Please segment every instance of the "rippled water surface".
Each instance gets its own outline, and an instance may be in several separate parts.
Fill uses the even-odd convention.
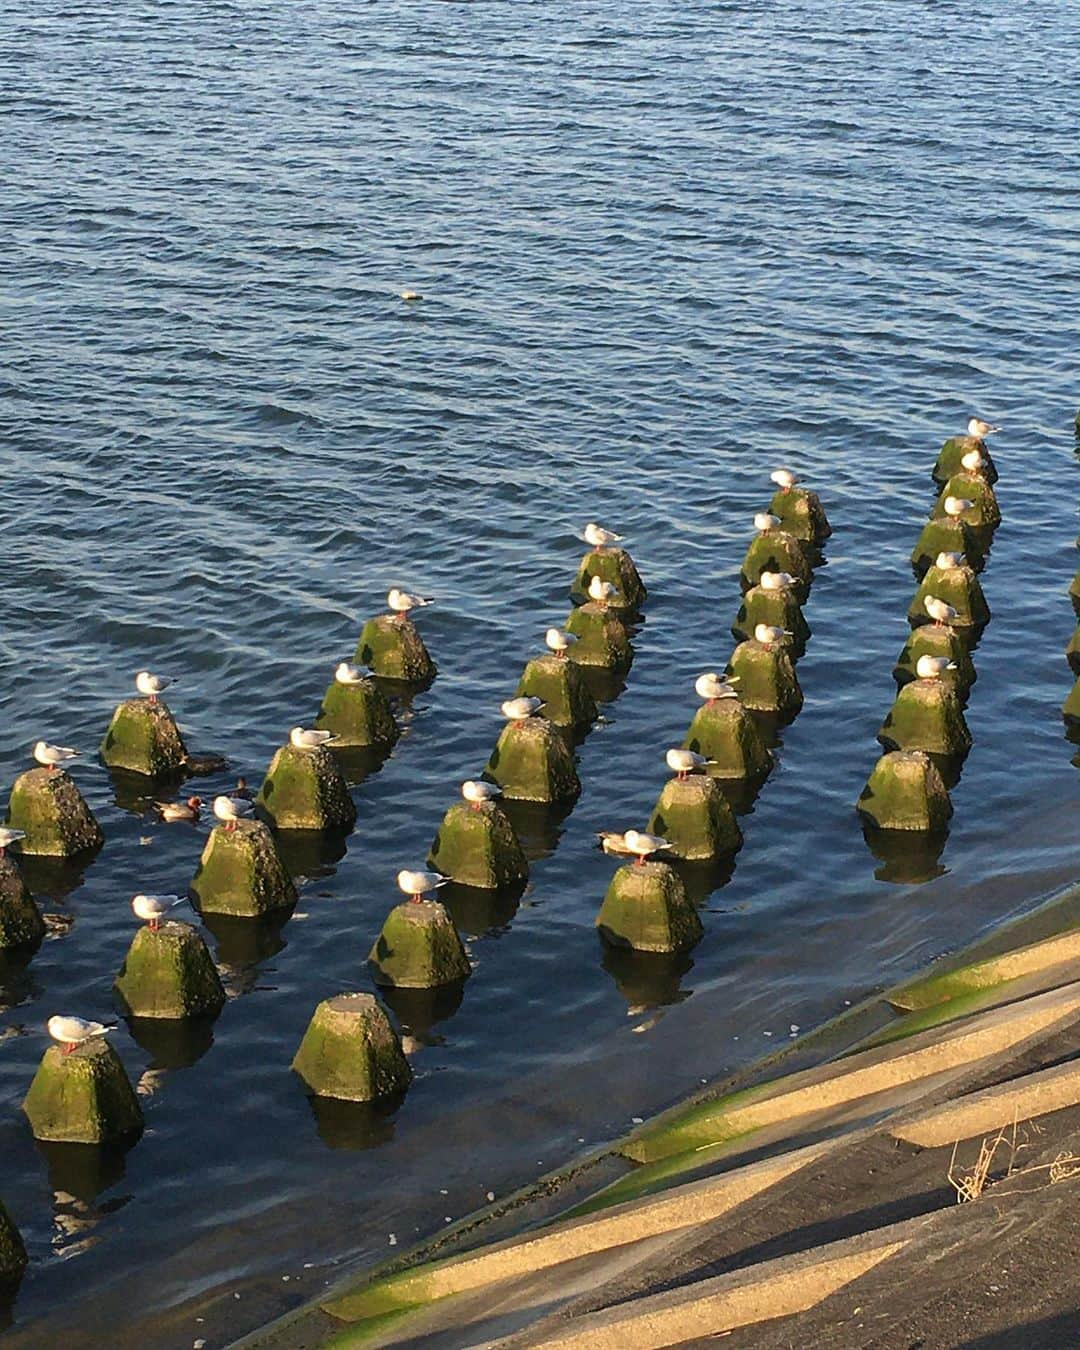
[[[65,3],[16,1],[0,24],[4,612],[0,754],[10,783],[39,733],[88,751],[74,774],[107,831],[107,847],[81,876],[31,871],[43,907],[74,920],[23,968],[5,968],[0,1022],[0,1195],[24,1231],[33,1262],[11,1314],[14,1345],[214,1345],[322,1288],[334,1261],[383,1255],[523,1182],[973,935],[1074,875],[1077,780],[1061,721],[1075,520],[1078,10],[1067,3],[574,3]],[[312,718],[331,672],[393,582],[438,595],[421,622],[441,675],[405,712],[408,730],[383,768],[355,788],[360,820],[346,847],[289,846],[302,886],[298,911],[280,931],[206,933],[233,997],[202,1040],[114,1038],[146,1107],[147,1133],[127,1155],[93,1162],[36,1147],[19,1110],[54,1010],[110,1017],[112,978],[132,937],[131,893],[187,886],[206,831],[156,825],[89,754],[140,666],[179,674],[173,705],[191,745],[226,751],[231,769],[202,788],[258,777],[290,725]],[[521,905],[458,912],[476,968],[456,1009],[410,1010],[416,1078],[396,1116],[363,1118],[314,1110],[287,1066],[316,1001],[342,989],[370,987],[364,962],[403,865],[420,862],[461,778],[480,771],[499,728],[497,710],[548,623],[565,617],[582,524],[593,517],[626,532],[651,593],[627,686],[579,750],[584,795],[565,821],[530,833],[537,862]],[[799,670],[807,701],[751,814],[732,878],[702,898],[705,937],[680,972],[605,960],[592,923],[613,866],[593,848],[593,830],[642,822],[665,778],[662,750],[681,737],[695,704],[691,680],[729,655],[741,556],[779,462],[821,490],[835,530],[805,613],[815,631]],[[928,472],[939,444],[977,408],[1007,426],[995,442],[1003,519],[983,580],[995,616],[978,650],[968,758],[945,851],[918,867],[871,853],[851,807],[873,762],[914,582],[906,558],[933,497]]]

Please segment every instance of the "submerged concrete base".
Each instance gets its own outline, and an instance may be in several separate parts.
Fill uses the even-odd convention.
[[[889,749],[918,750],[945,756],[957,756],[967,752],[971,745],[971,737],[957,695],[938,680],[916,680],[902,687],[876,738]]]
[[[293,1068],[315,1095],[351,1101],[372,1101],[402,1092],[411,1081],[412,1074],[401,1048],[400,1041],[373,995],[362,993],[342,993],[318,1005],[292,1063]]]
[[[647,592],[629,552],[620,548],[606,548],[599,550],[595,549],[586,554],[580,565],[571,591],[572,595],[587,598],[589,585],[594,576],[616,587],[618,591],[617,597],[610,603],[610,607],[623,612],[634,612],[641,608],[647,596]]]
[[[379,984],[410,988],[432,988],[461,981],[471,973],[471,966],[451,917],[440,902],[424,900],[418,902],[410,900],[396,906],[390,912],[368,956],[373,979]]]
[[[45,932],[45,925],[39,910],[13,858],[6,853],[0,857],[0,951],[19,947],[33,948],[39,944]]]
[[[951,438],[945,441],[939,454],[932,475],[933,479],[938,485],[943,485],[955,475],[963,472],[962,458],[972,450],[979,450],[983,458],[984,462],[981,472],[986,481],[992,485],[998,480],[998,472],[985,442],[975,436],[963,435]]]
[[[176,773],[185,766],[187,751],[173,715],[162,701],[152,702],[146,698],[133,698],[123,702],[117,707],[100,747],[100,754],[105,764],[111,768],[119,768],[149,776],[161,776]]]
[[[919,658],[924,655],[947,658],[956,664],[956,670],[943,672],[940,682],[955,692],[963,704],[977,677],[974,663],[963,637],[952,626],[927,623],[914,629],[899,656],[893,674],[897,684],[902,687],[917,678],[916,668]]]
[[[97,821],[72,779],[62,770],[54,771],[41,767],[24,772],[16,779],[10,794],[7,825],[27,832],[19,846],[22,853],[69,857],[102,846],[104,836]]]
[[[360,635],[354,659],[378,675],[417,685],[428,685],[437,675],[437,667],[428,652],[419,631],[410,619],[380,615],[367,621]]]
[[[345,780],[331,750],[321,746],[313,750],[297,749],[290,744],[280,747],[275,754],[255,802],[267,814],[276,829],[319,830],[350,829],[355,822],[357,813]]]
[[[781,528],[800,541],[820,547],[833,533],[818,493],[796,486],[788,489],[777,488],[767,510],[781,520]]]
[[[22,1106],[35,1137],[44,1140],[99,1144],[123,1140],[139,1133],[143,1126],[142,1111],[120,1058],[103,1037],[85,1043],[68,1054],[59,1046],[52,1046],[45,1052]]]
[[[917,750],[897,750],[886,753],[878,760],[856,805],[857,812],[878,829],[929,832],[942,831],[953,812],[948,792],[937,769],[927,754]]]
[[[225,996],[219,975],[202,938],[192,926],[178,921],[166,921],[155,931],[144,925],[137,931],[114,984],[114,992],[125,1013],[138,1018],[172,1019],[216,1015],[224,1005]]]
[[[393,746],[400,734],[400,729],[395,720],[388,700],[374,680],[365,680],[357,684],[344,684],[336,680],[329,684],[313,726],[335,733],[338,738],[336,744],[342,747]]]
[[[970,526],[992,532],[1000,523],[1001,515],[994,490],[982,475],[961,471],[951,476],[945,484],[933,509],[932,516],[936,517],[945,516],[944,502],[949,496],[969,500],[973,503],[960,517]]]
[[[717,782],[704,774],[695,774],[684,780],[672,779],[666,783],[646,827],[647,831],[667,839],[673,845],[672,856],[687,860],[702,860],[729,856],[738,850],[742,842],[742,833],[730,806]]]
[[[0,1292],[8,1291],[20,1281],[28,1261],[26,1249],[19,1232],[4,1206],[0,1202]]]
[[[703,930],[698,914],[689,900],[678,874],[669,865],[659,862],[626,864],[619,868],[613,877],[596,920],[596,926],[604,940],[612,945],[654,952],[676,952],[689,949],[702,937]]]
[[[911,555],[912,565],[920,576],[933,565],[938,555],[943,552],[953,552],[961,554],[973,568],[980,569],[984,560],[983,544],[979,534],[962,519],[943,515],[932,518],[924,525]]]
[[[428,862],[437,871],[462,885],[492,890],[519,884],[528,878],[528,864],[517,835],[508,817],[495,802],[483,803],[476,807],[464,801],[451,806],[444,817],[431,847]]]
[[[236,830],[227,831],[223,825],[216,826],[209,835],[190,889],[197,899],[200,911],[245,917],[257,917],[273,911],[291,908],[296,902],[296,890],[279,856],[270,830],[261,821],[237,821]]]
[[[544,700],[544,718],[559,726],[568,727],[577,732],[585,731],[597,718],[598,709],[581,668],[575,661],[551,655],[544,655],[529,661],[518,684],[515,696],[533,696]]]
[[[765,778],[772,765],[772,755],[766,744],[756,720],[738,698],[728,698],[702,704],[694,716],[682,745],[715,761],[710,768],[711,775],[718,778],[757,781]]]
[[[571,751],[557,729],[543,717],[532,717],[522,721],[506,723],[484,773],[501,787],[506,797],[541,802],[561,801],[576,798],[580,792],[580,783]]]
[[[969,565],[943,569],[934,565],[927,570],[909,607],[908,618],[913,627],[933,623],[925,608],[925,598],[933,596],[953,606],[957,611],[957,616],[949,626],[959,629],[981,629],[990,620],[991,612],[977,576]]]
[[[759,534],[751,541],[741,567],[741,578],[745,590],[759,584],[762,571],[786,571],[796,579],[796,590],[800,601],[805,601],[812,579],[812,568],[804,545],[790,533],[781,529],[773,529]]]
[[[802,708],[803,696],[789,652],[777,644],[764,644],[752,639],[737,646],[729,662],[729,674],[738,677],[738,699],[746,708],[777,713],[786,718],[792,717]]]
[[[632,663],[633,653],[627,628],[615,611],[593,600],[574,609],[563,627],[578,639],[570,651],[570,659],[578,664],[597,667],[624,674]]]
[[[746,592],[731,630],[732,634],[740,640],[751,640],[758,623],[779,627],[792,635],[783,639],[782,645],[795,657],[801,656],[812,633],[804,617],[794,587],[784,587],[778,590],[766,590],[759,586],[755,586]]]

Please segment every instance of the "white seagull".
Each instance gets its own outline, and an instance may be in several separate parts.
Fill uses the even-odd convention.
[[[479,810],[484,803],[494,801],[503,795],[502,790],[496,785],[483,780],[466,780],[462,785],[461,791],[463,799],[472,804],[474,810]]]
[[[696,770],[704,768],[715,761],[689,749],[679,748],[671,748],[666,751],[665,759],[668,767],[678,775],[679,781],[685,781],[689,774]]]
[[[764,645],[772,645],[780,643],[783,638],[792,636],[791,631],[782,629],[778,626],[759,623],[754,627],[754,639]]]
[[[916,675],[921,679],[939,679],[944,672],[957,669],[957,665],[947,657],[924,654],[918,658],[916,665]]]
[[[968,420],[967,429],[968,435],[981,439],[1002,430],[1002,427],[993,425],[977,417],[973,417]]]
[[[661,851],[673,849],[674,845],[663,837],[635,830],[626,830],[623,839],[626,849],[635,856],[636,863],[641,864],[650,856]]]
[[[564,657],[571,646],[578,641],[577,636],[553,627],[546,630],[545,637],[545,646],[558,656]]]
[[[502,715],[509,721],[523,721],[536,715],[545,705],[544,701],[534,696],[520,696],[504,701],[501,705]]]
[[[776,591],[791,586],[795,583],[795,579],[791,574],[784,571],[774,572],[765,570],[761,572],[758,583],[761,588],[768,591]]]
[[[624,834],[620,832],[606,831],[598,831],[596,837],[601,848],[605,853],[624,856],[632,855],[632,850],[627,846]]]
[[[32,753],[35,760],[40,764],[46,766],[51,773],[62,763],[79,756],[80,752],[70,747],[65,747],[49,743],[43,740],[39,740],[34,744]]]
[[[787,491],[794,487],[798,480],[795,474],[786,469],[776,469],[770,475],[770,481],[779,486],[782,490]]]
[[[135,683],[137,691],[147,697],[151,703],[156,703],[158,695],[164,692],[164,690],[176,682],[175,678],[156,675],[148,671],[144,670],[137,673],[135,677]]]
[[[606,529],[595,523],[588,523],[584,529],[582,538],[593,547],[600,550],[622,541],[625,537]]]
[[[316,750],[339,738],[337,734],[327,730],[315,728],[305,728],[298,726],[291,729],[290,734],[290,743],[292,747],[305,750]]]
[[[400,890],[410,897],[411,901],[418,902],[422,900],[425,893],[447,884],[451,879],[437,872],[415,871],[403,869],[397,873],[397,883]]]
[[[115,1024],[108,1025],[74,1016],[54,1015],[47,1020],[46,1028],[50,1037],[65,1047],[64,1053],[69,1054],[79,1046],[91,1040],[105,1036],[109,1032],[115,1029]]]
[[[434,603],[433,598],[427,598],[393,587],[387,594],[387,605],[397,619],[404,620],[411,610],[427,606]]]
[[[934,566],[941,570],[950,570],[959,568],[965,565],[964,553],[952,551],[941,551],[935,558]]]
[[[957,609],[950,604],[934,596],[925,596],[924,601],[924,606],[928,615],[939,625],[945,625],[950,623],[959,616]]]
[[[595,575],[589,581],[588,594],[591,599],[605,606],[617,597],[619,588]]]
[[[959,498],[954,496],[949,496],[944,499],[943,507],[945,514],[951,517],[960,517],[966,511],[970,509],[974,506],[974,502],[968,499]]]
[[[6,849],[11,845],[25,838],[27,832],[17,829],[0,825],[0,857],[3,857]]]
[[[370,675],[363,667],[347,661],[340,661],[335,670],[335,681],[345,685],[357,685],[365,683]]]
[[[694,687],[698,696],[710,704],[720,699],[737,698],[737,691],[731,686],[739,677],[728,677],[722,676],[715,672],[707,672],[702,674],[696,679]]]
[[[253,818],[254,813],[254,806],[250,801],[242,798],[222,794],[215,797],[213,804],[213,812],[216,818],[224,823],[226,832],[235,832],[238,820]]]
[[[963,455],[960,462],[963,469],[970,473],[978,473],[986,463],[985,459],[976,447]]]
[[[767,532],[781,525],[781,521],[779,517],[767,512],[759,512],[753,516],[753,521],[755,529],[763,533]]]
[[[186,897],[171,895],[158,895],[138,894],[133,897],[131,904],[132,910],[138,918],[145,920],[152,931],[158,931],[161,920],[171,909],[184,903]]]

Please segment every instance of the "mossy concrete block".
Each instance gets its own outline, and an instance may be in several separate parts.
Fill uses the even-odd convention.
[[[1070,584],[1069,593],[1073,604],[1074,610],[1080,616],[1080,570],[1078,570]]]
[[[355,822],[357,812],[345,780],[331,750],[321,746],[309,751],[289,745],[281,746],[275,754],[255,802],[279,829],[316,830],[350,829]]]
[[[631,556],[624,548],[606,548],[587,552],[580,565],[571,592],[575,596],[587,597],[590,582],[595,577],[616,587],[618,594],[610,603],[610,607],[623,612],[633,612],[639,610],[646,600],[647,592]]]
[[[1075,674],[1080,675],[1080,626],[1078,626],[1071,639],[1066,649],[1066,657],[1070,667]]]
[[[356,684],[345,684],[335,680],[329,685],[314,723],[315,727],[333,732],[338,738],[336,744],[343,747],[392,746],[401,734],[387,697],[373,680],[366,679]]]
[[[32,948],[39,944],[45,932],[45,923],[14,859],[5,852],[0,858],[0,950],[23,947]]]
[[[765,644],[752,639],[738,645],[730,658],[728,673],[738,677],[739,700],[746,708],[776,712],[785,717],[793,717],[803,705],[803,696],[789,651],[777,644]]]
[[[955,663],[957,669],[944,672],[940,679],[943,684],[957,693],[963,703],[977,677],[974,663],[962,635],[953,626],[928,623],[913,629],[898,658],[893,674],[897,684],[903,686],[918,678],[916,667],[921,656],[945,657]]]
[[[932,518],[925,524],[911,555],[911,561],[918,574],[922,574],[933,565],[938,555],[943,552],[961,553],[974,568],[980,568],[984,560],[982,541],[979,534],[961,518],[941,516]]]
[[[23,1103],[34,1136],[39,1140],[102,1144],[126,1139],[142,1131],[143,1119],[138,1100],[119,1057],[103,1037],[83,1043],[68,1054],[59,1046],[50,1046],[45,1053]]]
[[[187,757],[187,750],[172,714],[164,702],[132,697],[118,705],[99,749],[105,765],[149,776],[162,776],[176,773],[184,767]]]
[[[958,629],[981,629],[990,619],[991,613],[977,575],[969,565],[965,564],[958,567],[940,568],[935,565],[929,568],[918,588],[909,607],[908,619],[913,627],[933,623],[925,608],[925,598],[932,596],[944,601],[956,608],[957,616],[948,626]]]
[[[796,486],[788,489],[780,488],[776,491],[768,508],[769,512],[780,519],[783,529],[801,542],[819,546],[833,534],[826,513],[816,492]]]
[[[687,950],[700,940],[703,930],[698,914],[689,900],[678,874],[669,865],[659,862],[623,865],[613,876],[596,920],[596,926],[604,940],[612,945],[654,952],[675,952]]]
[[[469,961],[450,914],[440,902],[424,900],[418,902],[410,900],[396,906],[390,911],[368,957],[373,979],[379,984],[408,988],[433,988],[465,979],[471,972]]]
[[[772,765],[772,755],[764,740],[756,720],[738,698],[728,698],[702,704],[694,716],[682,745],[715,761],[709,771],[715,778],[758,780],[766,777]]]
[[[4,1206],[0,1202],[0,1290],[8,1291],[20,1281],[28,1261],[26,1250],[19,1231]]]
[[[476,807],[460,801],[449,808],[437,832],[427,861],[437,871],[462,885],[493,890],[522,883],[528,876],[528,863],[512,824],[496,802],[479,803]]]
[[[202,938],[190,924],[167,920],[156,931],[145,925],[137,931],[114,983],[114,992],[127,1015],[142,1018],[171,1019],[216,1015],[224,1005],[225,996],[219,975]]]
[[[889,749],[918,750],[945,756],[956,756],[967,752],[971,745],[971,738],[960,703],[955,693],[938,680],[917,679],[901,688],[876,738]]]
[[[672,779],[666,783],[646,827],[647,831],[667,839],[673,845],[672,856],[690,861],[710,859],[732,855],[742,844],[742,833],[723,791],[715,780],[703,774],[695,774],[684,780]]]
[[[67,857],[100,847],[104,837],[99,825],[72,779],[62,770],[54,771],[41,767],[27,771],[17,778],[12,788],[9,802],[7,824],[27,833],[19,846],[22,853]]]
[[[758,585],[745,592],[740,608],[731,629],[733,635],[740,640],[751,639],[758,623],[779,627],[792,636],[784,639],[783,645],[796,656],[803,654],[811,631],[803,615],[798,596],[794,587],[784,587],[774,590],[767,590]]]
[[[616,612],[593,600],[574,609],[566,621],[565,630],[578,639],[569,653],[570,659],[579,664],[598,667],[623,673],[629,669],[633,656],[628,630]]]
[[[380,615],[367,621],[361,633],[354,659],[378,675],[416,685],[428,685],[437,675],[437,668],[429,653],[415,624],[406,617],[395,618],[388,615]]]
[[[749,546],[741,567],[741,576],[744,586],[748,589],[759,584],[762,571],[789,572],[796,579],[796,589],[800,600],[805,600],[812,580],[812,568],[804,545],[791,534],[777,527],[756,535]]]
[[[569,727],[576,731],[586,730],[598,716],[597,706],[580,667],[572,660],[550,655],[543,655],[529,661],[518,684],[515,696],[529,695],[541,698],[545,702],[544,716],[556,725]]]
[[[964,471],[952,475],[945,484],[931,514],[935,518],[945,515],[944,501],[949,497],[971,500],[972,505],[959,517],[977,529],[994,530],[1000,522],[1001,516],[994,490],[983,476]]]
[[[372,994],[346,993],[321,1002],[316,1009],[292,1063],[293,1068],[315,1095],[351,1101],[372,1101],[404,1092],[411,1080],[412,1074],[398,1038],[384,1012]]]
[[[271,912],[291,908],[296,902],[296,890],[278,854],[271,831],[263,822],[251,820],[237,821],[235,830],[227,830],[221,824],[211,830],[190,888],[197,900],[200,911],[243,917],[257,917]]]
[[[992,485],[998,480],[998,473],[985,442],[975,436],[963,435],[946,440],[939,454],[932,474],[934,481],[940,485],[945,483],[953,476],[963,472],[962,458],[972,450],[980,450],[984,463],[981,471],[987,482]]]
[[[1078,678],[1062,706],[1062,713],[1065,720],[1071,724],[1080,723],[1080,680]]]
[[[499,785],[506,797],[532,801],[551,802],[574,799],[580,794],[580,783],[571,752],[559,731],[543,717],[532,717],[522,721],[508,722],[500,735],[484,774]]]
[[[878,760],[856,805],[857,812],[878,829],[931,832],[942,831],[953,812],[948,792],[937,769],[927,754],[917,750],[894,750],[886,753]]]

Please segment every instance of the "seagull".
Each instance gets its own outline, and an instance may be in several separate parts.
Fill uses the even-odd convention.
[[[155,675],[145,670],[137,673],[135,677],[135,683],[138,693],[148,696],[151,703],[156,703],[158,695],[164,692],[164,690],[176,682],[175,678]]]
[[[986,461],[978,449],[979,448],[975,448],[963,455],[960,462],[963,469],[970,473],[977,473],[984,465]]]
[[[362,667],[346,661],[340,661],[335,670],[335,681],[344,685],[357,685],[365,683],[370,673]]]
[[[791,631],[783,629],[778,626],[759,623],[754,627],[754,639],[764,645],[771,645],[780,643],[784,637],[792,636]]]
[[[612,532],[595,523],[588,523],[585,528],[582,536],[585,542],[600,550],[622,541],[624,536]]]
[[[399,292],[399,298],[404,301],[409,302],[418,301],[424,298],[422,294],[414,290],[406,289]]]
[[[192,796],[185,802],[154,802],[154,806],[163,820],[169,823],[195,821],[199,819],[202,800],[199,796]]]
[[[589,598],[604,606],[608,605],[618,594],[618,588],[612,584],[603,580],[598,576],[593,576],[589,582],[588,591]]]
[[[314,750],[320,748],[337,739],[339,734],[326,730],[314,728],[308,729],[297,726],[290,730],[290,743],[292,747],[305,750]]]
[[[33,747],[33,756],[38,763],[47,767],[50,772],[54,772],[59,764],[79,756],[80,752],[70,747],[64,747],[49,743],[43,740],[38,740]]]
[[[546,630],[545,637],[545,643],[548,649],[560,657],[564,657],[571,646],[578,641],[577,636],[552,627]]]
[[[503,795],[501,788],[494,784],[481,780],[466,780],[462,785],[461,789],[464,800],[472,804],[474,810],[479,810],[484,803],[494,801]]]
[[[782,490],[787,491],[794,487],[798,480],[795,474],[786,469],[776,469],[770,475],[770,481],[779,486]]]
[[[653,854],[660,851],[673,849],[674,845],[660,836],[634,830],[627,830],[622,837],[628,851],[634,855],[636,864],[641,864]]]
[[[0,857],[3,857],[6,849],[11,845],[25,838],[26,832],[15,828],[0,826]]]
[[[951,570],[965,566],[965,558],[963,553],[951,551],[941,551],[935,558],[934,566],[941,570]]]
[[[131,907],[137,917],[147,922],[151,931],[158,931],[161,920],[171,909],[185,902],[186,897],[173,895],[158,895],[136,894],[131,901]]]
[[[753,519],[754,527],[760,532],[764,533],[781,525],[781,519],[773,514],[766,512],[756,513]]]
[[[546,706],[544,701],[534,696],[520,696],[504,701],[501,705],[501,712],[508,721],[524,721],[536,715],[542,708]]]
[[[65,1047],[64,1053],[69,1054],[79,1046],[93,1039],[100,1038],[115,1029],[115,1024],[108,1025],[74,1016],[54,1015],[47,1020],[46,1028],[50,1037]]]
[[[240,798],[222,794],[215,797],[213,804],[213,811],[216,818],[224,823],[225,831],[229,833],[235,832],[239,820],[252,818],[254,814],[254,806],[248,801]]]
[[[436,872],[402,870],[397,873],[397,885],[414,902],[420,902],[427,891],[435,890],[449,882],[450,878]]]
[[[968,420],[967,429],[968,435],[981,439],[987,436],[1002,430],[1002,427],[993,425],[977,417],[973,417]]]
[[[632,850],[627,846],[624,833],[609,831],[600,831],[595,834],[601,848],[605,853],[625,856],[632,854]]]
[[[957,665],[947,657],[924,654],[918,658],[916,665],[916,675],[921,679],[936,679],[941,677],[944,672],[957,669]]]
[[[769,591],[776,591],[794,585],[795,579],[790,573],[783,571],[778,572],[762,571],[759,577],[759,586],[763,589]]]
[[[705,672],[696,679],[694,687],[697,694],[710,705],[719,699],[737,698],[737,694],[732,685],[739,678],[722,676],[714,672]]]
[[[388,593],[387,598],[388,607],[399,621],[403,621],[412,609],[427,606],[434,603],[433,599],[419,596],[393,587]]]
[[[947,516],[960,517],[966,511],[970,509],[974,506],[974,502],[968,499],[959,498],[954,496],[949,496],[944,499],[943,508]]]
[[[669,768],[676,772],[679,781],[685,781],[689,774],[710,764],[717,762],[689,749],[677,748],[671,748],[666,751],[665,759]]]
[[[957,618],[958,612],[954,606],[934,596],[926,596],[924,600],[924,606],[928,615],[940,626],[948,624]]]

